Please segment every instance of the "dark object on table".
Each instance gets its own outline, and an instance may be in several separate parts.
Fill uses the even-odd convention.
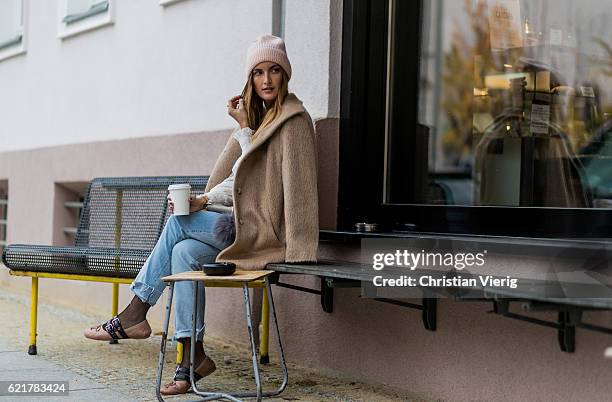
[[[232,275],[236,270],[236,265],[233,263],[211,263],[207,264],[201,264],[200,266],[205,274],[211,276],[225,276]]]

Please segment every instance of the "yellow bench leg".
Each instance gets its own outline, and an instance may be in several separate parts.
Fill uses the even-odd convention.
[[[112,298],[113,296],[112,305],[112,311],[111,316],[113,317],[118,314],[119,291],[119,284],[114,283],[116,284],[113,284],[113,293]]]
[[[38,294],[38,277],[32,277],[31,297],[30,316],[30,332],[28,354],[31,355],[36,355],[37,353],[36,341],[37,333],[37,316]]]
[[[183,345],[181,342],[177,342],[177,351],[176,364],[178,365],[182,362],[183,354]]]
[[[262,315],[261,319],[262,327],[262,332],[260,342],[260,364],[269,364],[269,311],[268,300],[267,295],[264,288],[262,300]]]
[[[112,308],[111,317],[115,317],[118,313],[119,291],[119,284],[113,282],[112,287]],[[119,342],[118,341],[114,339],[108,342],[111,344],[116,344]]]

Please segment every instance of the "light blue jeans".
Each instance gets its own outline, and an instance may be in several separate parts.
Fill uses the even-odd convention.
[[[155,246],[130,287],[134,294],[144,302],[153,305],[157,302],[166,286],[161,278],[169,275],[197,269],[200,263],[213,263],[218,253],[229,245],[217,241],[213,230],[217,221],[223,215],[219,213],[203,210],[183,216],[170,216]],[[194,282],[175,282],[173,301],[175,308],[175,339],[191,337],[192,323]],[[199,287],[197,303],[200,307],[198,310],[196,340],[203,340],[204,330],[204,314],[205,292],[202,283]]]

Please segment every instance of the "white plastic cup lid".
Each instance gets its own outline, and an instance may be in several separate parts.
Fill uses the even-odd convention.
[[[191,189],[191,185],[189,184],[173,184],[168,187],[168,190],[178,190],[187,189]]]

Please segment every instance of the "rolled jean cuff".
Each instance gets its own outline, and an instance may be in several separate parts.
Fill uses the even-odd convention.
[[[172,341],[176,343],[179,339],[186,338],[191,338],[192,334],[192,333],[191,329],[186,329],[184,330],[179,330],[175,332]],[[199,341],[203,341],[205,329],[205,326],[202,326],[202,327],[196,330],[196,342]]]
[[[140,282],[134,281],[130,286],[131,291],[143,302],[148,304],[152,306],[156,304],[156,303],[163,294],[155,288],[150,286],[144,282]]]

